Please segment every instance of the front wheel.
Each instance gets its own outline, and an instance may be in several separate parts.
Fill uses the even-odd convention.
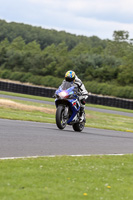
[[[56,111],[56,124],[59,129],[64,129],[65,128],[67,123],[67,119],[65,115],[65,107],[61,105],[59,106],[58,107]]]

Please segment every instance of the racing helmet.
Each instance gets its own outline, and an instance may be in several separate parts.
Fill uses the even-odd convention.
[[[65,76],[65,80],[69,82],[71,82],[75,80],[75,72],[71,70],[70,70],[66,72]]]

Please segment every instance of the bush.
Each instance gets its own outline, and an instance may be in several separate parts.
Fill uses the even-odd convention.
[[[21,79],[24,75],[22,72],[12,72],[11,74],[10,72],[10,77],[8,77],[12,80],[15,80],[20,81]]]
[[[96,94],[100,94],[105,95],[118,97],[123,98],[133,99],[133,87],[129,86],[119,86],[111,84],[101,83],[96,82],[92,81],[94,82],[86,82],[84,83],[86,88],[88,91],[89,92]]]
[[[28,72],[29,73],[23,73],[23,75],[20,80],[22,82],[30,82],[28,81],[31,76],[34,76],[32,74]]]
[[[3,70],[5,71],[0,71],[0,77],[6,79],[16,80],[22,82],[28,82],[37,85],[42,85],[42,86],[58,88],[61,84],[63,80],[62,78],[59,78],[51,76],[40,76],[34,75],[30,73],[14,72],[12,72],[8,70]],[[100,94],[105,95],[118,97],[123,98],[133,99],[133,87],[131,86],[118,86],[114,84],[99,83],[95,81],[86,81],[88,82],[84,82],[85,86],[89,93],[90,92],[96,94]]]
[[[4,79],[9,79],[10,75],[11,72],[9,70],[5,70],[0,72],[0,77]]]
[[[63,80],[61,78],[57,78],[52,76],[46,76],[42,79],[44,79],[43,85],[46,86],[58,88],[59,86],[59,84],[60,86]]]

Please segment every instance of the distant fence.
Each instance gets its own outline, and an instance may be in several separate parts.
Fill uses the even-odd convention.
[[[18,93],[25,94],[40,96],[47,97],[53,97],[54,93],[55,93],[55,89],[42,87],[34,86],[29,85],[19,84],[8,82],[0,81],[0,90],[5,91]],[[133,100],[122,99],[120,98],[116,98],[104,96],[99,96],[92,94],[88,96],[87,103],[102,105],[116,107],[128,109],[132,109],[133,111]]]

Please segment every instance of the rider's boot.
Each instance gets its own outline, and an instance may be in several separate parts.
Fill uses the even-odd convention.
[[[79,112],[80,116],[79,121],[82,122],[83,122],[84,119],[85,121],[84,112],[85,114],[84,107],[81,107],[80,110],[80,114]]]

